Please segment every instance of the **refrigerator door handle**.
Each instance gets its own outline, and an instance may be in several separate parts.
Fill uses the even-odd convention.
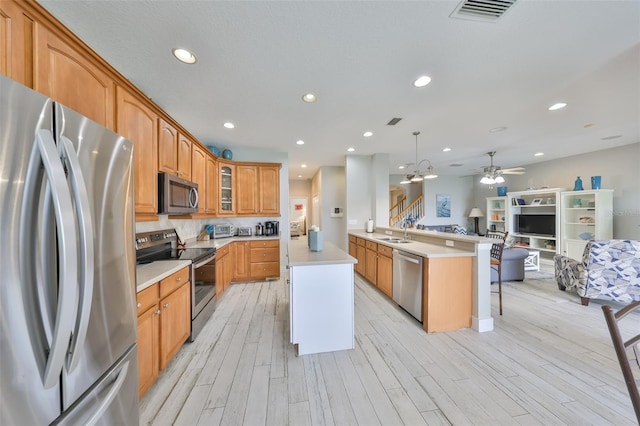
[[[86,426],[93,426],[98,422],[118,394],[124,383],[127,375],[130,362],[126,361],[120,369],[118,376],[108,390],[101,392],[100,403],[96,410],[86,422]]]
[[[32,310],[28,319],[34,349],[39,352],[34,354],[38,364],[44,388],[50,388],[58,383],[67,352],[76,312],[74,304],[78,296],[77,290],[76,227],[72,211],[68,207],[72,205],[70,192],[62,163],[59,157],[53,137],[50,130],[39,129],[36,134],[34,148],[31,154],[25,182],[25,191],[37,192],[39,186],[40,168],[44,164],[44,171],[48,179],[58,232],[57,237],[59,256],[59,275],[57,304],[52,335],[50,340],[41,332],[43,319],[38,317],[37,308],[40,304],[40,299],[50,297],[47,293],[38,295],[37,279],[31,271],[34,254],[30,249],[30,245],[35,243],[35,231],[31,223],[22,222],[21,234],[23,241],[21,247],[22,273],[35,288],[27,287],[27,302],[32,304],[28,308]],[[23,205],[23,212],[37,212],[37,201],[30,197]],[[55,285],[50,278],[46,284],[50,286]]]
[[[94,288],[94,239],[93,224],[88,194],[81,168],[80,163],[72,143],[67,137],[63,136],[59,140],[63,154],[67,161],[72,190],[75,204],[79,238],[80,251],[79,274],[80,292],[74,330],[71,338],[67,368],[69,372],[73,371],[78,363],[80,354],[85,342],[89,319]]]

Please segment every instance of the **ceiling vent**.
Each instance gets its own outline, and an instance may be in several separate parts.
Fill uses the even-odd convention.
[[[514,5],[517,0],[463,0],[450,15],[451,18],[471,20],[490,22],[495,22],[500,18]]]
[[[387,125],[392,126],[396,125],[398,122],[402,120],[402,118],[392,118],[387,124]]]

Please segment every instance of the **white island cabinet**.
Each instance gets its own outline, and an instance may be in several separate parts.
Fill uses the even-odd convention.
[[[354,349],[354,265],[357,260],[331,244],[325,242],[323,250],[319,252],[313,252],[308,249],[305,240],[292,240],[289,247],[290,317],[290,341],[297,346],[297,354],[302,355],[350,349]]]

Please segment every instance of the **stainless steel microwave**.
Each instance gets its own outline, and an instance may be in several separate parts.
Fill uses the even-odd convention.
[[[198,212],[198,187],[197,183],[191,182],[169,174],[162,172],[158,174],[158,214],[186,214]]]

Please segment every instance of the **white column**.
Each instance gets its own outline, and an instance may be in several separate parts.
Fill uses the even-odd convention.
[[[491,315],[491,285],[490,262],[490,255],[491,243],[476,243],[476,255],[474,259],[473,288],[472,328],[479,332],[493,331],[494,327],[493,319]]]

